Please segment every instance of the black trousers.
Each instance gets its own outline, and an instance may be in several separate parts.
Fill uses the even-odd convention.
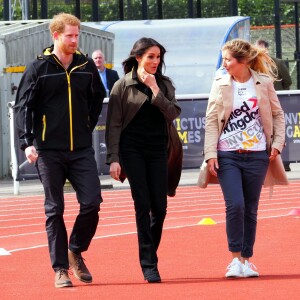
[[[153,269],[157,268],[157,250],[159,246],[162,234],[163,224],[165,219],[167,207],[167,151],[153,151],[142,149],[127,149],[121,149],[121,163],[125,170],[131,189],[132,196],[134,201],[136,220],[139,248],[139,257],[142,270],[149,269]]]
[[[45,196],[45,200],[46,228],[51,262],[52,266],[55,271],[61,268],[69,269],[68,254],[68,248],[73,252],[78,254],[87,250],[96,231],[99,219],[100,202],[102,202],[100,181],[99,180],[93,147],[81,150],[69,152],[70,151],[40,151],[37,167],[40,178],[44,188]],[[80,210],[72,230],[69,241],[66,228],[63,217],[65,205],[63,187],[68,178],[76,193],[77,199],[80,205]]]

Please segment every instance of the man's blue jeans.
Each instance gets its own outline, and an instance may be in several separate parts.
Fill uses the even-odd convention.
[[[226,228],[229,252],[241,252],[242,257],[248,258],[253,256],[253,247],[255,242],[257,221],[257,213],[260,195],[268,167],[269,163],[268,155],[266,151],[261,151],[245,153],[238,153],[234,151],[218,151],[218,164],[219,162],[218,178],[223,192],[226,208]]]

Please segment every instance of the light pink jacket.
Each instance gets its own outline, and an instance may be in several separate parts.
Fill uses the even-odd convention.
[[[208,102],[206,114],[205,136],[204,149],[205,161],[211,158],[217,158],[217,146],[219,137],[232,112],[233,102],[233,88],[230,74],[217,77],[213,83]],[[250,69],[254,81],[258,103],[264,131],[267,143],[267,150],[270,155],[271,148],[277,148],[281,153],[285,143],[285,125],[284,112],[282,109],[271,79],[265,74],[258,73]],[[270,163],[264,184],[266,186],[271,186],[277,184],[288,184],[287,178],[282,161],[281,156],[279,154],[277,158]],[[216,180],[209,180],[210,183]]]

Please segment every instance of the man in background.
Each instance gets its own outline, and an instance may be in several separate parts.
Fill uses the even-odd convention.
[[[106,90],[107,94],[106,96],[108,97],[112,88],[114,84],[119,78],[117,71],[110,69],[106,68],[105,65],[105,57],[101,50],[99,49],[95,50],[92,54],[92,58],[94,61],[98,70],[103,84]]]
[[[292,83],[292,80],[290,76],[288,68],[284,60],[278,58],[272,57],[272,58],[276,64],[278,69],[278,80],[274,82],[275,91],[276,90],[289,90]],[[266,40],[262,39],[259,39],[256,41],[256,45],[262,48],[265,48],[268,53],[269,44]]]
[[[274,86],[275,90],[289,90],[292,83],[292,80],[287,66],[284,60],[278,58],[272,57],[272,58],[276,64],[278,71],[278,80],[274,81]],[[262,39],[258,39],[255,44],[259,47],[264,48],[265,48],[268,53],[269,44],[266,40]],[[286,171],[291,171],[289,162],[284,162],[284,166]]]

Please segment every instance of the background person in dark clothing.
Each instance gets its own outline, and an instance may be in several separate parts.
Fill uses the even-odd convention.
[[[113,179],[120,180],[121,172],[125,172],[130,185],[135,208],[139,248],[139,255],[140,263],[144,277],[149,283],[161,281],[157,265],[158,261],[157,252],[161,238],[163,225],[167,210],[168,174],[167,164],[168,160],[168,126],[173,124],[173,120],[179,116],[181,110],[175,98],[175,89],[170,79],[162,74],[162,68],[164,64],[164,55],[166,51],[164,47],[156,41],[150,38],[142,38],[134,44],[129,57],[123,63],[125,77],[116,82],[111,93],[108,107],[106,133],[107,155],[107,162],[110,166],[110,174]]]
[[[109,96],[110,92],[111,91],[114,84],[119,78],[117,71],[110,69],[105,67],[105,57],[102,51],[99,49],[100,50],[96,50],[92,53],[92,57],[95,63],[102,81],[107,93],[107,97]]]
[[[278,58],[272,57],[276,65],[278,74],[277,79],[278,80],[274,81],[274,86],[275,90],[289,90],[292,83],[292,81],[291,77],[289,73],[289,70],[284,60]],[[266,40],[262,39],[258,39],[256,42],[256,45],[262,48],[265,48],[268,54],[269,43]],[[289,162],[282,162],[284,163],[284,167],[286,171],[291,171]]]
[[[287,66],[284,60],[278,58],[272,57],[277,67],[278,74],[277,79],[278,80],[274,81],[274,86],[275,90],[289,90],[292,83],[292,80]],[[256,46],[258,46],[262,48],[265,48],[268,54],[269,43],[266,40],[262,39],[258,39],[256,42]]]
[[[100,203],[102,202],[100,185],[92,143],[92,132],[98,120],[105,94],[105,90],[102,84],[96,67],[93,61],[77,50],[80,27],[80,21],[74,16],[63,13],[55,16],[49,26],[54,45],[44,50],[43,54],[28,65],[20,83],[16,99],[15,111],[17,128],[19,135],[21,147],[30,163],[35,163],[45,192],[45,199],[46,227],[51,263],[55,273],[55,288],[73,286],[68,274],[69,265],[73,270],[74,276],[86,283],[92,282],[92,277],[83,260],[81,253],[87,250],[98,226]],[[68,243],[68,236],[63,217],[64,209],[64,201],[63,188],[67,178],[72,185],[76,193],[80,208]]]

